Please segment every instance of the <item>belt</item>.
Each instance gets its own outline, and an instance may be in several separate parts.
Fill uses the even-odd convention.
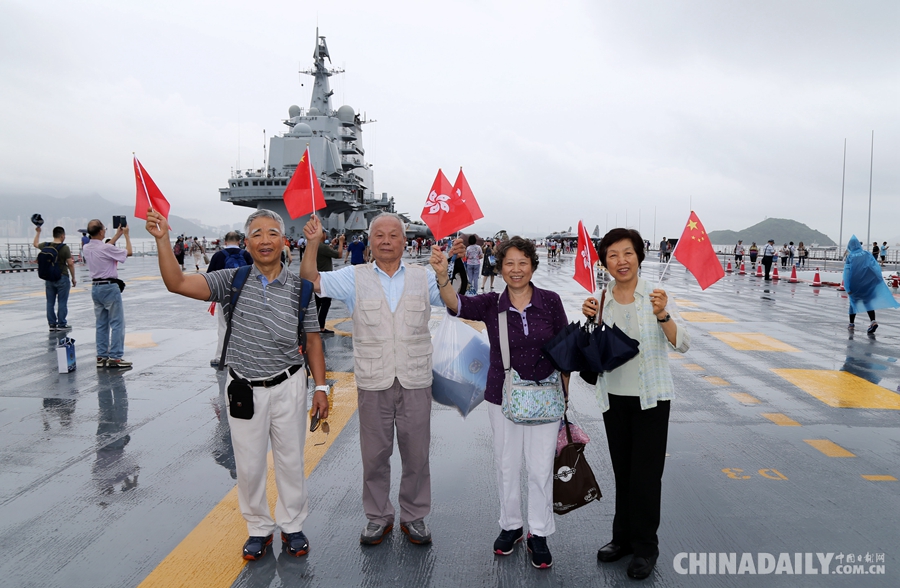
[[[247,380],[250,386],[255,387],[265,387],[263,388],[273,387],[283,382],[293,375],[303,367],[302,365],[295,365],[271,378],[264,380]],[[241,379],[230,367],[229,371],[233,379]]]
[[[117,282],[113,279],[94,279],[96,280],[92,280],[92,285],[101,285],[116,284]]]

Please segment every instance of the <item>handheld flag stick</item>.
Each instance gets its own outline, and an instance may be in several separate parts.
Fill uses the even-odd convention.
[[[309,145],[307,141],[306,148],[306,154],[308,165],[310,185],[310,194],[312,205],[312,214],[315,214],[316,209],[315,206],[315,190],[313,186],[313,167],[310,160]]]
[[[138,165],[137,168],[138,174],[139,174],[143,189],[145,194],[149,194],[147,189],[146,182],[143,175],[142,166]],[[149,209],[153,211],[152,201],[151,203],[148,195]],[[135,152],[133,152],[133,156],[135,161],[139,162],[136,156]],[[157,229],[159,229],[159,226],[157,222]]]
[[[666,263],[663,270],[657,283],[657,288],[660,286],[667,271],[671,262],[672,258],[674,258],[674,254],[678,247],[681,242],[681,239],[679,239],[675,246],[669,259]]]

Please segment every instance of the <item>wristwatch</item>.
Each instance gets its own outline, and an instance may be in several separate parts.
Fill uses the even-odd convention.
[[[660,323],[665,323],[670,321],[671,320],[671,316],[668,312],[663,320],[658,318],[657,317],[657,321]]]
[[[320,391],[324,392],[327,396],[329,396],[331,392],[331,386],[326,384],[327,385],[319,385],[314,388],[316,392]]]

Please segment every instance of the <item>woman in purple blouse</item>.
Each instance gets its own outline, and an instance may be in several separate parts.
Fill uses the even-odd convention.
[[[524,537],[521,507],[520,474],[521,463],[524,455],[528,479],[528,532],[527,544],[533,566],[548,569],[553,564],[546,537],[555,532],[552,503],[553,469],[559,421],[541,425],[516,424],[504,417],[501,410],[502,394],[505,375],[502,363],[499,336],[499,312],[507,311],[508,332],[511,366],[524,378],[532,380],[546,379],[555,369],[542,351],[542,346],[567,325],[568,321],[560,298],[556,293],[535,287],[530,280],[538,264],[538,257],[533,243],[520,237],[514,237],[499,246],[495,254],[497,266],[508,287],[501,293],[492,292],[468,297],[459,297],[447,280],[447,258],[437,249],[433,249],[430,262],[436,273],[441,296],[449,312],[464,319],[485,322],[490,342],[490,363],[485,394],[494,442],[494,454],[500,498],[500,533],[492,549],[497,555],[509,555]],[[568,387],[568,374],[563,374],[564,385]],[[462,248],[461,240],[456,241],[454,249]]]

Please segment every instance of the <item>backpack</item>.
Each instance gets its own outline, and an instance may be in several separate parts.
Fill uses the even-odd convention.
[[[181,242],[177,242],[174,246],[173,251],[176,256],[181,255],[184,253],[184,248],[182,243]]]
[[[223,348],[218,367],[222,371],[225,367],[225,360],[227,348],[232,330],[232,315],[241,291],[250,273],[253,265],[245,265],[237,269],[232,279],[230,300],[227,305],[223,305],[227,326],[223,342]],[[303,321],[313,294],[313,283],[301,278],[301,292],[298,316],[298,341],[300,351],[304,358],[308,371],[309,365],[306,355],[306,334],[303,328]]]
[[[244,256],[244,252],[240,249],[231,248],[230,252],[228,249],[223,250],[226,258],[224,264],[225,269],[239,268],[248,265]]]
[[[59,245],[51,243],[46,243],[37,256],[38,272],[38,276],[44,280],[54,282],[59,280],[62,276],[58,263],[59,257]]]

